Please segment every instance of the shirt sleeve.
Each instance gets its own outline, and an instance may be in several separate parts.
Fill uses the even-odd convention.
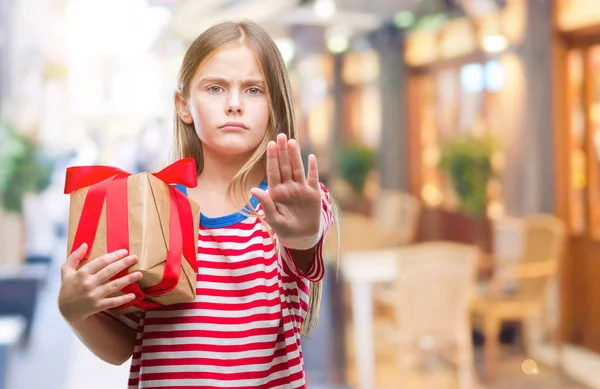
[[[139,311],[122,314],[118,314],[110,311],[102,311],[100,313],[111,318],[120,322],[130,328],[134,330],[138,329],[141,317],[141,312]]]
[[[286,271],[296,276],[305,278],[311,282],[318,282],[322,280],[324,276],[325,270],[323,255],[323,246],[327,236],[334,223],[334,219],[333,208],[329,192],[322,183],[321,186],[322,200],[321,223],[323,228],[322,235],[317,247],[309,269],[305,274],[298,268],[294,260],[293,261],[291,250],[283,245],[280,251],[283,261],[282,261]]]

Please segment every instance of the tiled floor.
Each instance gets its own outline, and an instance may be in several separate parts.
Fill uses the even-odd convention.
[[[560,372],[541,363],[530,360],[526,362],[520,347],[511,347],[505,346],[502,350],[502,354],[499,360],[496,378],[488,382],[482,379],[482,350],[477,348],[474,356],[475,360],[476,376],[474,389],[589,389],[589,387],[576,382]],[[456,369],[442,359],[434,357],[431,363],[427,363],[424,368],[419,371],[406,372],[408,383],[402,389],[462,389],[457,381]],[[384,346],[380,344],[376,348],[380,351],[376,357],[376,388],[381,389],[401,388],[398,384],[399,378],[395,355]],[[353,386],[357,381],[356,370],[353,365],[353,353],[351,336],[347,336],[349,370],[347,376],[349,383]],[[533,370],[531,367],[531,363],[535,364]]]
[[[537,374],[526,375],[522,370],[523,357],[518,353],[505,352],[498,366],[498,375],[493,381],[487,382],[478,379],[474,389],[587,389],[589,388],[577,383],[555,370],[547,367],[542,364],[537,364]],[[433,366],[420,372],[409,373],[407,389],[461,389],[457,382],[455,369],[439,361]],[[377,382],[377,388],[384,389],[399,388],[397,372],[392,361],[378,361],[376,374]],[[356,382],[355,370],[351,368],[348,373],[348,379],[352,385]],[[478,351],[476,358],[480,364],[480,356]],[[477,366],[479,374],[481,369]]]
[[[503,346],[499,360],[496,378],[488,382],[482,379],[483,364],[482,349],[476,348],[474,356],[476,376],[476,385],[474,389],[589,389],[589,387],[576,382],[558,370],[530,359],[526,363],[521,346]],[[448,363],[434,355],[433,362],[425,364],[425,370],[404,373],[410,377],[403,389],[461,389],[457,382],[456,369]],[[375,336],[376,364],[376,388],[381,389],[401,388],[398,384],[400,380],[395,352],[390,343],[385,341],[383,336]],[[347,323],[346,344],[348,356],[347,360],[349,367],[347,377],[349,384],[353,385],[358,382],[354,362],[353,331],[351,323]],[[576,360],[574,356],[570,356],[571,363],[583,364],[581,357]],[[586,363],[592,363],[592,357],[584,358]],[[374,326],[378,328],[376,318]],[[531,369],[531,362],[535,368]]]
[[[579,384],[561,374],[555,370],[548,368],[542,364],[538,364],[538,374],[530,375],[523,374],[521,367],[524,358],[517,355],[513,355],[505,357],[500,365],[497,378],[492,382],[485,386],[490,389],[587,389],[587,387]]]

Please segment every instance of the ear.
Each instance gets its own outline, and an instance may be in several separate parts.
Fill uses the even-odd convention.
[[[177,90],[175,97],[175,102],[177,111],[180,118],[184,123],[189,124],[193,124],[193,119],[189,109],[189,106],[187,101],[180,90]]]

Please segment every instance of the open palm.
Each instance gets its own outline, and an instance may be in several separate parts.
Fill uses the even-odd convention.
[[[293,139],[288,141],[285,134],[278,134],[276,142],[269,142],[267,149],[267,168],[268,192],[257,188],[252,189],[252,194],[261,202],[264,212],[266,221],[274,231],[281,243],[288,248],[301,250],[311,248],[315,239],[320,231],[321,195],[316,157],[311,154],[308,159],[308,173],[305,177],[304,168],[298,143]]]

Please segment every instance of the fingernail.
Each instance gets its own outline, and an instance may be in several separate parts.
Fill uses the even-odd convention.
[[[128,252],[129,251],[125,249],[121,249],[116,252],[120,255],[126,255]]]

